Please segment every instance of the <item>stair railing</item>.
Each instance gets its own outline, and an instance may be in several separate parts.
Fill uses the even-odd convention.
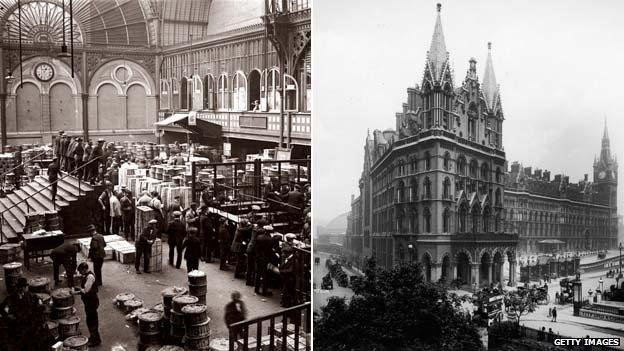
[[[6,175],[21,167],[23,167],[26,163],[34,160],[38,157],[43,155],[47,153],[47,151],[44,151],[40,153],[30,157],[29,159],[7,170],[2,173],[0,173],[0,178],[2,181],[2,188],[4,191],[6,184],[5,180]],[[21,182],[21,178],[16,181]]]
[[[52,186],[62,180],[87,166],[96,161],[100,162],[98,161],[104,156],[98,156],[70,172],[68,172],[57,180],[51,183],[40,189],[23,199],[15,203],[11,206],[6,208],[4,211],[0,212],[0,243],[3,243],[4,241],[3,225],[5,221],[4,214],[15,207],[24,202],[26,203],[28,212],[30,211],[30,207],[27,200],[31,198]],[[53,203],[54,208],[56,208],[55,201]],[[79,180],[79,184],[82,182]]]

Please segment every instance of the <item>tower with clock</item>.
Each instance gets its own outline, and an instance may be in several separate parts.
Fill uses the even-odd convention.
[[[615,233],[609,233],[610,238],[613,240],[612,245],[614,249],[617,245],[617,195],[618,173],[618,167],[616,158],[610,154],[610,144],[606,122],[603,135],[600,156],[594,160],[594,188],[596,192],[597,201],[603,204],[607,204],[610,208],[611,217],[608,224],[609,231],[615,231]]]

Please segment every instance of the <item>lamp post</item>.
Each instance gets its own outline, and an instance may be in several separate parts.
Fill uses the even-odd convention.
[[[582,303],[582,284],[580,280],[581,279],[579,279],[572,281],[573,287],[574,298],[573,303],[574,303],[573,310],[573,315],[575,316],[579,316],[580,314],[580,310]]]

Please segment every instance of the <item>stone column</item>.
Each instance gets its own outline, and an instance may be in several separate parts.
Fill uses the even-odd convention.
[[[499,276],[499,280],[501,284],[503,283],[504,279],[504,264],[506,259],[504,256],[499,264],[500,265]]]
[[[510,268],[509,277],[509,281],[508,285],[511,286],[516,286],[516,268],[517,262],[515,259],[509,262],[509,270]]]
[[[83,134],[83,138],[87,143],[89,139],[89,107],[88,109],[89,94],[87,93],[82,93],[81,95],[82,107],[82,122]]]
[[[455,262],[451,262],[451,265],[452,275],[453,276],[449,277],[449,282],[454,280],[457,279],[457,263]]]
[[[0,118],[1,140],[1,148],[3,153],[8,141],[7,134],[7,118],[6,114],[7,110],[6,111],[7,93],[0,93]]]
[[[478,287],[479,285],[479,279],[480,263],[471,263],[471,271],[472,269],[471,276],[471,283],[472,283],[476,282]]]

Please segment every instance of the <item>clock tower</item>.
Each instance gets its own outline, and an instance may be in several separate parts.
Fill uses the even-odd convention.
[[[605,119],[605,124],[601,147],[600,157],[594,160],[594,187],[598,202],[608,205],[610,209],[611,218],[609,218],[608,233],[613,242],[612,244],[613,248],[617,247],[617,194],[618,172],[617,159],[611,155],[610,148],[610,143],[608,135],[607,125]]]

